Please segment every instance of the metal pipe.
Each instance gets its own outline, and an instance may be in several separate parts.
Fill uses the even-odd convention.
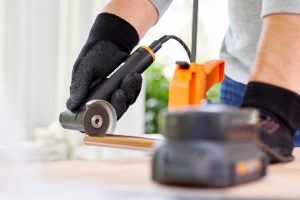
[[[198,0],[194,0],[193,5],[193,10],[192,27],[192,47],[191,62],[196,62],[197,46],[197,33],[198,17]]]

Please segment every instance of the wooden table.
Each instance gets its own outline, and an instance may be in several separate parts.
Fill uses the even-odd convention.
[[[165,186],[152,182],[150,176],[150,167],[151,157],[146,157],[121,159],[94,161],[70,161],[30,164],[30,166],[39,167],[41,176],[48,179],[55,180],[63,180],[69,182],[91,183],[98,186],[102,189],[104,188],[108,191],[121,194],[122,192],[133,197],[139,196],[139,198],[125,198],[128,199],[167,199],[185,200],[222,199],[300,199],[300,149],[295,149],[294,153],[296,161],[286,164],[278,164],[270,166],[266,177],[258,181],[241,185],[239,186],[221,189],[188,188]],[[0,176],[1,179],[1,171]]]

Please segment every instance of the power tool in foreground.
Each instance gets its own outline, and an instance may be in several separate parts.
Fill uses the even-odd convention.
[[[234,108],[222,105],[212,104],[196,109],[194,108],[168,112],[164,115],[161,132],[166,138],[155,146],[152,164],[152,177],[155,181],[166,184],[213,187],[225,187],[255,180],[265,176],[268,160],[266,154],[257,147],[257,137],[258,133],[257,126],[259,115],[257,111],[253,109],[242,109]]]

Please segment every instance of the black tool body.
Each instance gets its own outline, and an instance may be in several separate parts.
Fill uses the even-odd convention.
[[[115,90],[119,88],[122,80],[126,75],[136,73],[142,73],[153,63],[154,59],[151,53],[144,47],[139,47],[136,51],[129,56],[124,62],[124,63],[119,66],[116,70],[105,79],[92,88],[92,90],[90,91],[88,96],[81,106],[81,109],[85,108],[85,103],[95,99],[99,99],[103,100],[110,101],[111,96],[114,91]]]
[[[257,180],[266,175],[267,165],[269,161],[265,153],[257,146],[258,136],[258,131],[257,126],[259,115],[257,111],[253,109],[241,109],[218,105],[205,105],[199,109],[183,110],[166,113],[163,118],[163,122],[161,128],[161,132],[166,137],[164,141],[156,145],[153,156],[152,163],[152,177],[154,181],[165,184],[190,186],[213,187],[225,187]]]

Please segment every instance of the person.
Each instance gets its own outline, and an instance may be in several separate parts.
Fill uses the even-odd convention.
[[[293,140],[296,130],[300,125],[300,67],[300,0],[242,0],[228,0],[230,24],[224,40],[220,55],[224,59],[226,64],[225,79],[221,87],[220,99],[223,103],[236,106],[257,108],[260,112],[261,118],[259,124],[261,147],[268,152],[274,162],[292,160]],[[128,57],[132,50],[146,33],[159,19],[170,5],[173,0],[111,0],[97,17],[93,25],[87,40],[76,61],[73,68],[69,99],[67,101],[67,109],[74,110],[79,106],[86,96],[90,88],[95,81],[103,79]],[[111,104],[115,107],[118,119],[125,113],[129,106],[134,103],[141,89],[142,79],[140,74],[129,74],[123,79],[119,89],[115,90],[111,98]]]

